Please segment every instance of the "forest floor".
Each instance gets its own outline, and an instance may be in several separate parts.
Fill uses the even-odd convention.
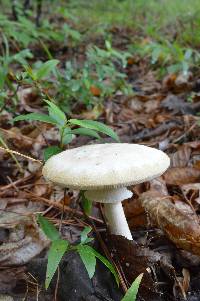
[[[138,275],[144,273],[137,300],[152,301],[200,300],[200,225],[199,221],[200,207],[200,58],[199,50],[200,28],[200,6],[198,1],[149,1],[123,1],[91,1],[86,6],[86,1],[69,1],[67,9],[61,1],[49,8],[49,2],[44,0],[39,27],[35,26],[35,12],[33,7],[25,17],[23,7],[19,7],[18,20],[14,20],[9,5],[3,2],[0,17],[0,196],[0,300],[55,300],[60,301],[99,300],[121,300],[124,293]],[[42,176],[42,166],[45,160],[44,149],[60,145],[59,131],[54,125],[37,121],[12,121],[18,115],[32,113],[47,113],[45,98],[53,101],[69,118],[98,120],[111,127],[118,135],[121,142],[142,144],[162,150],[169,155],[172,164],[163,176],[149,182],[132,186],[133,197],[122,204],[134,239],[132,243],[123,237],[110,235],[98,204],[94,205],[90,217],[86,217],[77,192],[63,189],[48,183]],[[108,270],[98,261],[95,275],[91,281],[77,253],[70,252],[66,254],[47,292],[44,288],[48,241],[43,237],[34,217],[40,212],[60,230],[62,238],[74,244],[80,241],[80,233],[87,226],[93,227],[90,235],[95,238],[91,245],[115,264],[120,278],[119,289]],[[75,135],[64,148],[70,148],[93,143],[96,139],[86,135]],[[103,136],[100,142],[113,142],[112,138]]]

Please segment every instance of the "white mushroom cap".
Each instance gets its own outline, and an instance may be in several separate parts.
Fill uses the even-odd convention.
[[[78,190],[86,190],[85,194],[87,198],[93,201],[103,202],[105,209],[105,215],[109,223],[111,233],[123,236],[132,241],[132,236],[126,220],[121,201],[132,196],[132,192],[125,188],[133,184],[145,182],[161,175],[169,167],[170,161],[168,156],[159,150],[141,145],[120,143],[114,143],[112,144],[97,144],[84,146],[65,151],[50,158],[46,163],[43,169],[43,175],[48,179],[53,182],[66,187]]]
[[[46,163],[43,168],[43,175],[49,180],[60,185],[77,190],[102,190],[127,186],[147,181],[157,177],[164,173],[167,168],[169,167],[170,161],[169,157],[161,151],[153,148],[137,144],[119,143],[112,143],[108,144],[98,144],[88,145],[64,151],[51,157]]]

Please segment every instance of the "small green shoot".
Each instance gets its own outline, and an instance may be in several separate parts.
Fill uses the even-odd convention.
[[[53,146],[49,147],[44,150],[44,157],[45,161],[49,159],[52,155],[57,154],[63,150],[65,146],[71,142],[76,135],[80,135],[91,136],[99,140],[102,137],[98,134],[101,133],[111,137],[116,141],[119,142],[119,138],[115,132],[111,128],[100,122],[91,120],[68,119],[63,111],[54,103],[48,100],[44,100],[47,105],[48,114],[35,113],[31,113],[24,115],[17,116],[13,120],[14,122],[19,121],[24,121],[28,120],[33,121],[38,121],[52,124],[58,128],[60,135],[60,146]],[[79,127],[74,129],[77,125]]]
[[[48,254],[48,260],[45,285],[46,289],[48,288],[51,281],[55,273],[64,254],[68,251],[76,251],[80,256],[84,264],[90,278],[92,278],[95,272],[96,264],[96,258],[100,260],[110,271],[114,276],[118,285],[119,283],[119,279],[117,274],[112,264],[103,256],[90,246],[86,245],[94,239],[87,236],[91,231],[91,227],[86,227],[81,233],[81,242],[75,246],[70,245],[68,241],[61,238],[60,234],[53,224],[51,223],[45,218],[41,215],[38,216],[38,221],[43,231],[46,235],[51,241],[51,245]]]
[[[46,290],[48,288],[53,277],[57,269],[62,258],[67,250],[69,245],[68,241],[60,239],[58,240],[56,240],[52,241],[52,243],[48,253],[48,261],[46,275],[45,286]]]
[[[40,225],[40,226],[45,234],[51,241],[51,245],[48,254],[48,261],[46,274],[45,287],[47,289],[56,271],[63,256],[67,250],[69,245],[69,242],[60,238],[60,234],[52,223],[51,223],[45,218],[41,215],[38,216],[38,221]]]
[[[41,65],[41,66],[34,74],[34,79],[36,80],[40,80],[45,78],[50,75],[49,74],[55,70],[55,68],[59,62],[59,60],[53,59],[48,61],[47,61]]]
[[[125,295],[122,299],[121,301],[136,301],[136,299],[138,291],[143,275],[143,273],[139,275],[134,281],[131,286],[127,291]]]

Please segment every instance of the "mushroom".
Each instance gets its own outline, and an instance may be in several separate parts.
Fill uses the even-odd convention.
[[[98,202],[104,203],[105,215],[108,222],[111,233],[117,235],[121,235],[132,241],[132,236],[128,226],[121,202],[131,197],[133,193],[126,187],[136,184],[145,182],[157,177],[164,173],[169,166],[170,162],[169,157],[161,151],[147,146],[135,144],[121,143],[110,143],[108,144],[95,144],[83,146],[64,151],[51,157],[46,163],[43,168],[43,174],[45,178],[59,185],[76,190],[84,190],[86,198]]]

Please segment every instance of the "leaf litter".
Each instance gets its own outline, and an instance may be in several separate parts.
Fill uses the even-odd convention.
[[[158,80],[154,71],[145,72],[148,67],[144,61],[140,65],[136,59],[128,64],[126,72],[129,81],[133,87],[134,95],[130,97],[117,93],[110,99],[106,99],[104,106],[99,109],[98,114],[89,112],[85,109],[73,112],[71,117],[83,119],[85,114],[94,117],[99,116],[100,120],[113,127],[119,135],[122,142],[139,143],[162,149],[171,157],[171,165],[168,171],[160,178],[144,184],[131,187],[134,193],[132,198],[124,203],[125,212],[131,229],[133,233],[134,241],[130,242],[123,238],[110,236],[106,233],[102,237],[127,287],[140,273],[144,273],[139,293],[140,300],[150,301],[159,300],[196,300],[192,297],[198,296],[200,275],[198,268],[200,264],[200,226],[199,222],[200,204],[200,131],[197,114],[199,106],[198,74],[189,74],[189,80],[182,75],[169,74],[162,81]],[[8,152],[1,150],[0,203],[0,291],[8,293],[15,287],[18,279],[28,279],[26,264],[48,246],[49,242],[42,234],[34,218],[35,212],[42,212],[58,226],[63,209],[64,214],[62,235],[73,243],[77,240],[80,232],[88,222],[84,221],[84,215],[78,203],[78,194],[73,191],[68,191],[64,198],[61,188],[46,184],[41,175],[41,164],[16,155],[24,174],[20,174],[15,162]],[[44,147],[48,145],[58,145],[58,133],[51,125],[22,123],[19,127],[12,126],[9,122],[12,118],[12,114],[3,111],[0,117],[0,133],[9,148],[41,160]],[[18,110],[25,113],[41,112],[41,105],[40,98],[35,91],[26,87],[18,92],[19,103]],[[90,221],[96,223],[97,230],[105,232],[106,227],[98,210],[94,206]],[[90,138],[84,137],[72,140],[72,147],[90,142]],[[100,90],[92,85],[92,92],[98,98]],[[192,103],[187,102],[188,96],[196,92]],[[105,142],[112,141],[108,138],[104,138]]]

